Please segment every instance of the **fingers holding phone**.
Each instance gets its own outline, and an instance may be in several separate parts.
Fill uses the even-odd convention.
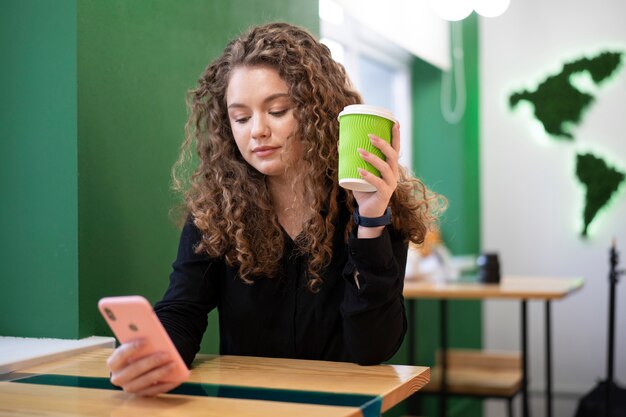
[[[107,365],[111,372],[111,383],[124,389],[125,392],[131,393],[142,396],[153,396],[169,391],[179,385],[181,382],[162,382],[175,368],[175,364],[170,356],[165,352],[155,352],[148,355],[136,358],[137,353],[141,351],[146,342],[142,338],[134,341],[120,345],[107,360]]]

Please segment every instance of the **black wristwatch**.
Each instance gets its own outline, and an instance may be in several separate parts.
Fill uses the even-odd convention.
[[[383,215],[379,217],[364,217],[360,215],[357,207],[354,211],[353,215],[354,219],[354,223],[359,226],[368,227],[376,227],[385,226],[391,224],[391,208],[387,206],[387,208]]]

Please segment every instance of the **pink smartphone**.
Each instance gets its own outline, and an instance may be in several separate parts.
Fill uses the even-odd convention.
[[[160,381],[165,382],[182,382],[188,379],[190,372],[178,352],[149,303],[144,297],[138,296],[103,297],[98,303],[98,307],[102,315],[121,344],[140,338],[145,339],[146,343],[134,357],[139,358],[155,352],[167,352],[175,365],[171,373]]]

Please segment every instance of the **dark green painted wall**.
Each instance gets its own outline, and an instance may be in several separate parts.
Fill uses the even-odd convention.
[[[441,224],[443,237],[448,248],[455,254],[468,254],[477,253],[480,249],[479,201],[478,92],[478,21],[474,13],[463,22],[464,65],[465,71],[467,106],[465,114],[458,124],[452,125],[445,121],[439,108],[442,71],[416,58],[413,68],[413,129],[414,133],[413,160],[415,171],[431,188],[447,197],[449,205]]]
[[[315,33],[319,31],[317,0],[283,0],[263,1],[197,0],[181,2],[168,1],[78,0],[78,129],[80,288],[80,335],[109,334],[96,309],[97,300],[104,295],[141,294],[153,302],[158,300],[166,289],[172,262],[176,253],[178,232],[167,213],[175,203],[169,189],[171,167],[177,157],[186,117],[185,94],[192,87],[208,63],[222,51],[227,41],[251,25],[274,20],[283,20],[307,27]],[[212,314],[203,345],[204,352],[217,352],[217,314]]]
[[[76,101],[76,1],[20,0],[4,0],[0,6],[0,186],[1,194],[0,223],[0,335],[74,338],[78,336],[77,162]]]
[[[155,302],[165,290],[178,239],[178,231],[167,214],[175,202],[169,190],[170,169],[177,156],[186,116],[185,96],[209,61],[220,53],[226,41],[252,25],[280,19],[319,31],[317,0],[234,0],[199,0],[176,2],[166,0],[108,1],[82,0],[5,0],[0,8],[0,93],[0,159],[2,187],[0,254],[0,335],[77,338],[94,334],[109,334],[95,307],[98,298],[105,295],[140,293]],[[203,350],[217,351],[214,318]]]

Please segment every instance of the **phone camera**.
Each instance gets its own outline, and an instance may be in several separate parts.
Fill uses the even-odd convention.
[[[138,331],[138,327],[134,324],[132,323],[130,324],[129,325],[129,329],[134,332]]]
[[[116,319],[115,315],[113,313],[109,308],[105,308],[104,310],[106,315],[107,315],[110,320],[115,321]]]

